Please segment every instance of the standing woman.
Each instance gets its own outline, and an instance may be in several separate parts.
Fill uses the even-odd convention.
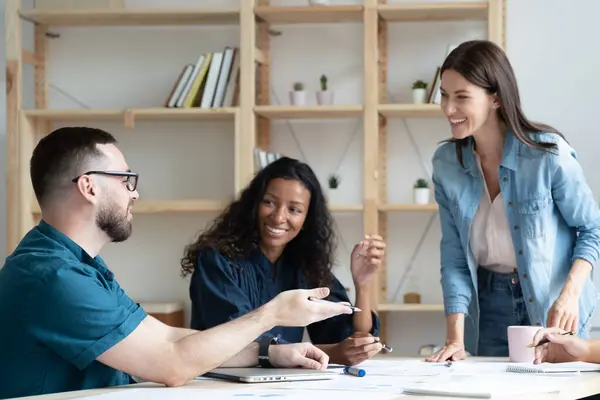
[[[476,356],[508,356],[507,327],[511,325],[533,325],[563,328],[586,338],[598,297],[590,275],[600,256],[600,213],[574,151],[560,133],[552,127],[532,122],[522,112],[516,78],[505,53],[491,41],[474,40],[463,43],[450,53],[441,69],[441,106],[450,123],[453,139],[437,148],[433,160],[433,179],[441,223],[441,279],[447,323],[447,339],[444,347],[426,360],[431,361],[465,359],[465,350]]]
[[[207,329],[243,315],[263,305],[283,291],[294,289],[307,289],[324,286],[330,287],[329,301],[349,302],[345,289],[331,271],[335,256],[335,240],[334,223],[318,180],[311,168],[306,164],[294,159],[283,157],[270,164],[259,172],[243,191],[239,199],[231,203],[207,231],[200,234],[196,241],[187,246],[181,264],[183,277],[191,273],[190,294],[192,305],[191,328],[201,330]],[[353,248],[350,267],[356,290],[356,306],[362,311],[309,325],[307,329],[312,343],[327,353],[332,363],[351,365],[359,363],[379,352],[382,347],[378,340],[379,320],[371,306],[372,279],[376,273],[383,257],[385,244],[379,235],[369,235]],[[303,341],[304,327],[277,327],[268,333],[291,343]]]

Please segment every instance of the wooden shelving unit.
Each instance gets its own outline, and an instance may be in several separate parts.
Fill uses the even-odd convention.
[[[117,121],[121,120],[125,121],[129,119],[140,120],[234,120],[238,108],[232,107],[211,110],[195,108],[181,109],[159,108],[147,108],[119,110],[60,110],[46,109],[24,110],[24,115],[28,118],[39,121],[51,122],[68,121],[87,121],[108,120]]]
[[[181,25],[239,25],[240,9],[234,9],[176,8],[178,9],[164,8],[153,8],[151,9],[128,9],[84,10],[43,10],[27,9],[19,10],[19,16],[23,19],[40,25],[57,27],[76,26],[82,27],[87,26],[148,26]]]
[[[265,106],[255,106],[254,109],[257,116],[269,119],[327,119],[350,118],[358,118],[362,117],[363,111],[363,106],[332,105],[314,106],[281,106],[267,105]]]
[[[443,304],[412,304],[380,303],[378,309],[381,313],[383,311],[400,312],[443,312],[444,308]]]
[[[389,204],[387,197],[387,123],[392,118],[444,118],[438,105],[389,104],[387,97],[388,40],[398,40],[387,36],[389,23],[473,20],[487,21],[489,39],[504,47],[505,0],[439,2],[421,1],[409,3],[387,4],[387,0],[363,0],[362,5],[332,6],[271,6],[268,0],[240,0],[238,9],[171,8],[75,11],[43,11],[20,8],[20,0],[6,0],[7,108],[7,251],[11,251],[35,222],[39,209],[35,203],[29,179],[28,160],[37,140],[52,129],[52,124],[61,121],[87,121],[104,120],[123,121],[125,126],[134,127],[135,121],[152,120],[230,120],[234,122],[235,149],[234,154],[235,194],[251,179],[254,169],[253,148],[270,149],[271,122],[282,119],[323,119],[360,118],[363,124],[363,203],[331,207],[334,212],[362,213],[364,232],[376,232],[387,237],[387,214],[398,212],[437,212],[437,205]],[[239,107],[211,110],[187,109],[135,108],[120,110],[48,110],[46,73],[47,53],[47,31],[54,26],[163,26],[168,25],[227,25],[240,26],[240,84]],[[270,32],[272,25],[309,23],[333,24],[359,22],[363,27],[363,104],[346,105],[294,107],[272,105],[270,97]],[[218,212],[226,202],[198,199],[167,201],[146,200],[137,202],[134,213],[193,213]],[[386,270],[385,264],[374,283],[374,302],[382,320],[381,336],[385,339],[387,312],[416,312],[443,311],[443,305],[389,304],[387,299]],[[24,62],[33,64],[35,73],[35,110],[24,110],[22,99],[22,70]],[[21,32],[23,21],[35,22],[35,52],[23,51]]]
[[[486,0],[482,2],[455,2],[429,3],[423,2],[391,4],[378,4],[378,14],[387,22],[409,22],[414,21],[421,22],[461,20],[488,20],[488,14],[489,4]]]
[[[272,24],[322,23],[362,22],[363,12],[363,6],[345,5],[317,6],[279,6],[259,5],[255,7],[255,13],[260,22]]]
[[[215,213],[221,211],[227,204],[227,202],[206,200],[164,200],[156,201],[138,200],[132,209],[132,214],[148,214],[171,213]],[[35,203],[31,206],[34,214],[40,214],[39,204]]]
[[[429,204],[423,205],[406,203],[408,204],[379,204],[379,211],[384,212],[404,212],[402,211],[411,212],[434,212],[438,210],[437,204]]]
[[[378,111],[380,115],[386,118],[440,118],[444,117],[439,105],[435,104],[380,104],[378,107]]]

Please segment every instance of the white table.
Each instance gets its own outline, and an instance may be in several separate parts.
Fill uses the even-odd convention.
[[[534,400],[557,399],[578,399],[589,396],[600,394],[600,373],[593,372],[589,373],[584,373],[571,379],[567,386],[558,392],[547,393],[536,395],[501,397],[504,399],[521,399]],[[107,393],[124,390],[131,388],[160,388],[165,386],[152,383],[141,383],[139,384],[108,388],[79,391],[37,396],[23,397],[18,399],[39,400],[61,400]],[[220,389],[247,384],[222,381],[218,380],[196,380],[188,383],[184,386],[191,387],[195,387],[207,389]],[[450,399],[457,400],[462,398],[454,397],[448,397],[403,395],[398,397],[399,400],[410,399],[417,399],[421,400],[434,399]],[[498,358],[489,358],[471,357],[470,359],[461,362],[488,361],[508,361],[508,359]],[[416,360],[416,358],[398,357],[394,357],[390,355],[376,357],[381,360]],[[326,398],[324,391],[314,391],[315,398]],[[365,400],[369,398],[369,393],[365,391],[364,396]],[[269,385],[267,383],[256,385]]]

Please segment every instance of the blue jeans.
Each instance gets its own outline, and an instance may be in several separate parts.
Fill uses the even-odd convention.
[[[504,274],[492,272],[482,267],[478,267],[479,304],[480,312],[479,340],[477,356],[500,357],[508,357],[508,348],[507,327],[511,325],[531,325],[517,272]]]

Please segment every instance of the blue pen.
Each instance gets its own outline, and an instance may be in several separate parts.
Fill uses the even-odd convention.
[[[366,374],[365,370],[355,367],[354,367],[349,366],[344,368],[344,373],[347,374],[359,377],[364,377]]]

